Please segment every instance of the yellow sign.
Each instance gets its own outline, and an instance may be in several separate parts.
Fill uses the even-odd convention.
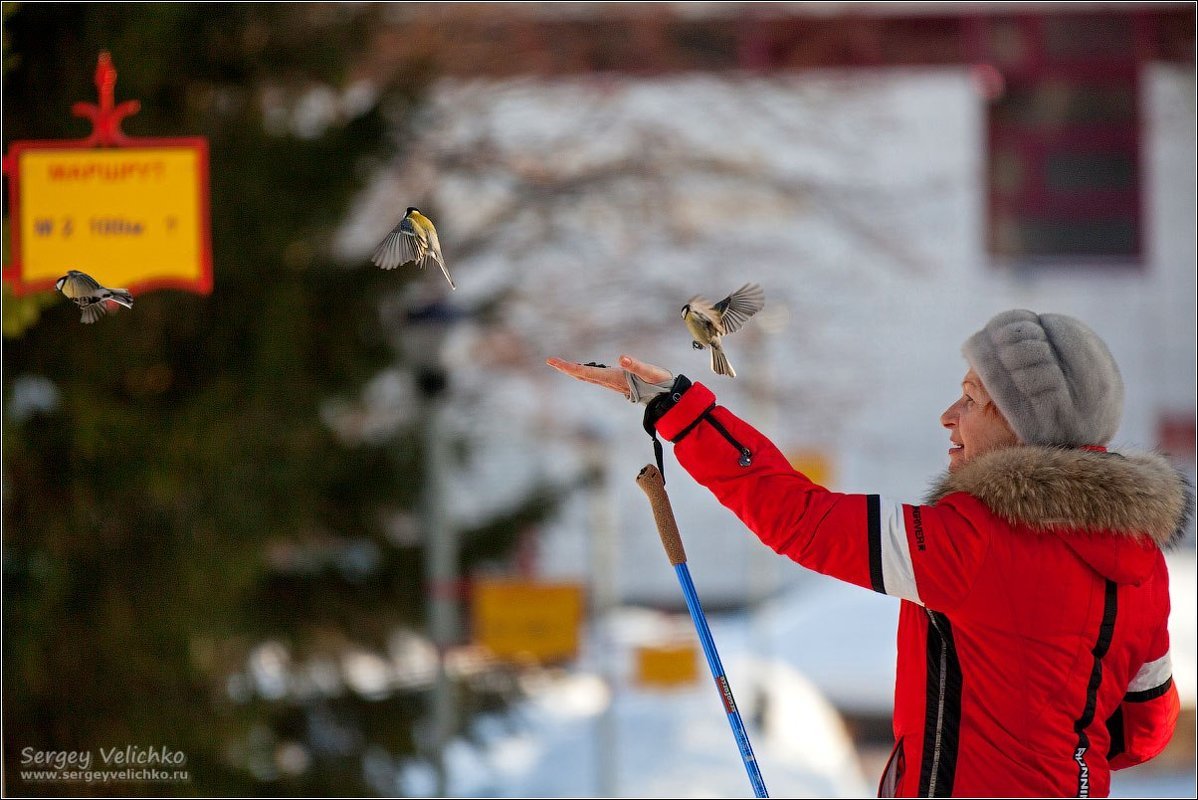
[[[145,290],[170,287],[206,292],[211,290],[211,263],[208,216],[207,147],[203,139],[155,140],[154,146],[107,148],[43,147],[36,143],[14,143],[10,165],[17,181],[12,193],[19,215],[12,228],[17,290],[48,288],[71,268],[85,272],[107,286]]]
[[[671,687],[691,685],[698,681],[699,671],[696,649],[693,643],[680,643],[675,645],[641,646],[636,649],[636,676],[638,684],[654,687]]]
[[[473,624],[475,641],[487,647],[496,657],[519,661],[531,660],[542,663],[552,663],[571,659],[577,656],[584,601],[582,586],[574,583],[551,583],[488,580],[475,582],[473,596]]]

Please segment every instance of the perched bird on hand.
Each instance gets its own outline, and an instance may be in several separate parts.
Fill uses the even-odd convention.
[[[56,281],[55,288],[79,307],[82,311],[81,322],[87,324],[93,323],[108,311],[110,302],[129,308],[133,306],[133,297],[126,289],[109,289],[101,285],[94,279],[85,273],[71,269],[66,275]]]
[[[452,289],[457,288],[445,263],[441,250],[437,233],[433,223],[415,207],[408,207],[403,218],[382,241],[373,254],[372,261],[381,268],[388,270],[414,262],[422,269],[430,258],[438,264]]]
[[[764,292],[758,284],[752,283],[743,286],[713,306],[701,296],[693,297],[681,310],[681,315],[693,337],[692,346],[696,349],[711,348],[711,367],[714,373],[734,378],[736,374],[723,351],[720,338],[741,328],[751,316],[764,307]]]

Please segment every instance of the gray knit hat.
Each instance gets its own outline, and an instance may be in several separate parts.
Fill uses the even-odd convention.
[[[963,345],[963,353],[980,377],[985,388],[1022,443],[1065,446],[1106,445],[1116,433],[1122,414],[1124,389],[1120,372],[1106,345],[1091,329],[1073,317],[1059,314],[1036,314],[1027,310],[1008,310],[995,316]]]

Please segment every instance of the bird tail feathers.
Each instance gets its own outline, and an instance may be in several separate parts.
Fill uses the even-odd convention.
[[[716,374],[723,375],[734,378],[736,374],[721,347],[713,341],[711,348],[711,368]]]
[[[121,289],[110,289],[111,296],[106,298],[127,308],[131,309],[133,305],[133,296],[127,290]]]

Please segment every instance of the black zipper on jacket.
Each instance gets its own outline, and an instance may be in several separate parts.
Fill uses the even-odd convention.
[[[918,795],[928,797],[952,796],[960,733],[962,676],[949,621],[944,615],[925,608],[930,624],[928,635],[928,680],[926,688],[924,740]]]
[[[1092,724],[1096,711],[1098,691],[1102,681],[1102,661],[1109,649],[1113,636],[1118,606],[1118,586],[1113,580],[1107,579],[1104,588],[1104,608],[1097,638],[1092,651],[1093,661],[1090,678],[1088,683],[1084,708],[1074,727],[1079,739],[1073,755],[1078,768],[1077,797],[1090,797],[1090,772],[1086,757],[1090,744],[1086,730]]]
[[[752,454],[750,450],[735,439],[721,423],[708,411],[703,415],[707,420],[739,453],[739,457],[738,464],[742,467],[746,467],[750,466],[752,459]]]

